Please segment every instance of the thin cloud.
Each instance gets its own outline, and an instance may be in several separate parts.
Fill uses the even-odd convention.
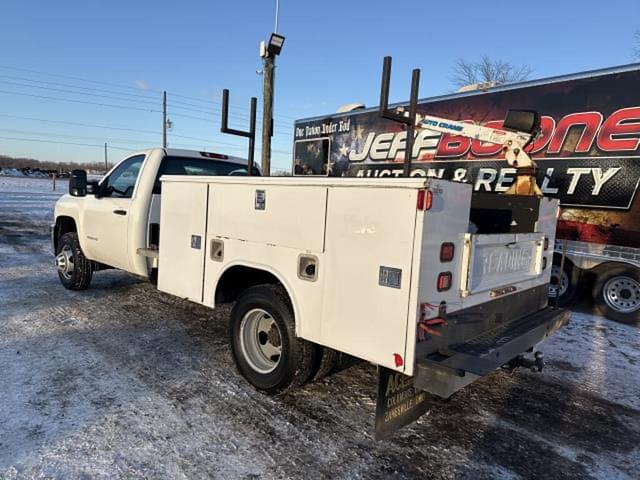
[[[138,88],[142,90],[147,91],[150,89],[148,82],[144,80],[140,79],[136,80],[135,79],[135,84]]]

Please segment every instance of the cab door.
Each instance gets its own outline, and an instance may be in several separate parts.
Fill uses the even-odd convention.
[[[124,160],[101,182],[96,196],[87,196],[85,205],[83,222],[85,253],[91,259],[122,270],[130,270],[128,246],[128,221],[137,179],[146,155],[137,155]]]

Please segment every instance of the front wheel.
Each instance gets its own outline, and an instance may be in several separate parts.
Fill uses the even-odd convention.
[[[56,265],[60,281],[65,288],[72,290],[85,290],[89,285],[92,278],[92,266],[91,261],[87,259],[81,249],[76,232],[68,232],[61,236],[58,245],[58,249],[56,257]]]
[[[640,272],[634,267],[621,266],[611,268],[600,274],[595,283],[592,292],[595,306],[597,310],[608,318],[619,322],[631,324],[640,324]]]
[[[245,379],[256,388],[270,394],[281,393],[293,387],[300,386],[308,380],[311,374],[315,355],[315,345],[296,336],[294,317],[288,296],[282,287],[271,285],[262,285],[249,288],[240,295],[231,312],[229,330],[233,356],[238,369]]]

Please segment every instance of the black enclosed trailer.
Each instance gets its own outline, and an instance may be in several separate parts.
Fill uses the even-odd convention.
[[[559,198],[563,207],[559,216],[557,251],[566,250],[567,255],[561,272],[560,261],[555,265],[551,296],[559,293],[562,303],[568,302],[577,290],[577,285],[588,276],[593,276],[592,293],[597,307],[610,318],[627,322],[639,322],[640,315],[640,205],[637,194],[640,174],[640,63],[625,66],[448,95],[419,100],[417,113],[479,123],[499,129],[508,109],[532,109],[541,114],[541,135],[527,149],[538,165],[537,183],[545,195]],[[321,175],[371,177],[402,176],[406,132],[401,124],[381,118],[377,106],[295,121],[293,167],[294,175]],[[430,176],[473,184],[475,192],[506,192],[514,180],[515,169],[509,166],[501,155],[499,146],[448,134],[441,135],[427,129],[415,133],[410,174],[416,176]]]

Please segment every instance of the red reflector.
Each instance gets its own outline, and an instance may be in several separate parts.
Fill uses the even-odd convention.
[[[446,242],[441,245],[440,254],[440,262],[448,262],[452,261],[454,257],[455,245],[449,242]]]
[[[437,284],[437,289],[439,292],[448,290],[451,288],[452,276],[451,272],[443,272],[438,275]]]
[[[403,359],[401,355],[397,353],[395,353],[393,354],[394,358],[394,362],[396,367],[399,367],[403,365]]]
[[[432,205],[433,199],[433,193],[429,190],[419,190],[417,200],[417,209],[425,211],[430,209]]]

